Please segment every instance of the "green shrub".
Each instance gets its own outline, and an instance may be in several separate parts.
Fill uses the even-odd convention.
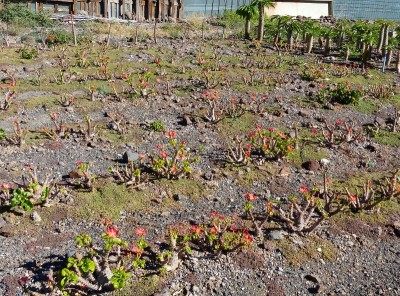
[[[332,85],[327,87],[322,85],[322,87],[317,95],[317,98],[320,103],[327,103],[325,102],[344,104],[344,105],[351,104],[357,104],[363,95],[363,89],[357,89],[353,88],[350,84],[346,83],[339,83],[336,85]]]
[[[160,132],[165,130],[163,123],[159,120],[155,121],[150,124],[150,127],[153,131]]]
[[[52,30],[49,35],[48,38],[48,43],[65,44],[72,41],[73,37],[72,33],[62,29],[58,29],[56,30]]]
[[[29,46],[25,46],[19,50],[20,55],[22,59],[30,59],[28,60],[35,58],[38,54],[37,50],[34,48]]]
[[[5,23],[9,25],[24,27],[48,27],[55,23],[50,19],[48,15],[44,13],[36,13],[27,8],[26,4],[18,3],[19,4],[11,3],[6,3],[4,8],[0,10],[0,20]]]

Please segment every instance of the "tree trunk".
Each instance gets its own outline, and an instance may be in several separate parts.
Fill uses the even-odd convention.
[[[264,5],[260,4],[259,5],[259,16],[258,33],[258,40],[261,41],[263,40],[264,34]]]
[[[381,27],[379,35],[379,40],[377,50],[379,54],[382,50],[383,43],[384,41],[384,35],[385,27],[384,23]]]
[[[308,33],[306,37],[306,45],[307,43],[306,51],[307,53],[311,53],[313,46],[313,41],[314,39],[312,35]]]
[[[289,46],[289,49],[292,50],[293,48],[293,32],[290,28],[287,33],[287,42]]]
[[[400,49],[397,53],[397,59],[396,63],[397,73],[400,74]]]
[[[250,30],[251,22],[250,18],[246,18],[245,29],[245,39],[250,39]]]
[[[350,48],[347,44],[346,51],[346,52],[345,55],[346,53],[345,61],[348,62],[350,54]]]
[[[389,68],[392,61],[393,54],[393,50],[391,48],[390,51],[389,49],[387,53],[386,57],[387,55],[386,62],[387,60],[386,65],[388,68]]]
[[[330,51],[330,46],[331,40],[328,36],[325,40],[325,44],[324,53],[325,56],[329,55]]]
[[[384,30],[383,44],[382,51],[382,56],[385,56],[387,53],[387,49],[389,38],[389,26],[387,25],[385,25]]]

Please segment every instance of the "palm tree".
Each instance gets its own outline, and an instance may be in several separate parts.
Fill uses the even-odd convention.
[[[253,0],[250,5],[253,6],[257,7],[259,11],[258,33],[257,39],[260,41],[262,41],[264,36],[264,23],[265,17],[264,12],[265,8],[275,7],[274,6],[274,2],[273,4],[272,0]]]
[[[250,39],[250,31],[251,19],[256,15],[258,11],[256,6],[250,4],[248,5],[243,5],[238,8],[236,12],[236,14],[237,14],[245,19],[245,39]]]

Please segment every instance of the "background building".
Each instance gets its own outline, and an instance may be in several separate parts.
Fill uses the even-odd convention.
[[[378,0],[376,1],[370,0],[284,0],[277,0],[275,9],[267,10],[268,15],[278,14],[285,15],[303,15],[318,18],[322,15],[332,15],[338,18],[361,19],[381,19],[400,20],[400,0]],[[189,16],[194,14],[201,15],[215,16],[222,15],[228,9],[234,10],[241,5],[245,4],[249,4],[252,0],[184,0],[185,4],[184,16]]]

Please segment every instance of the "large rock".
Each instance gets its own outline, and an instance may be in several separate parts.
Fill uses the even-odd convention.
[[[316,171],[320,169],[320,165],[318,161],[312,160],[308,161],[307,161],[302,164],[302,167],[307,170],[312,171]]]
[[[139,154],[135,152],[131,151],[126,151],[123,155],[123,162],[126,163],[133,162],[139,159]]]

